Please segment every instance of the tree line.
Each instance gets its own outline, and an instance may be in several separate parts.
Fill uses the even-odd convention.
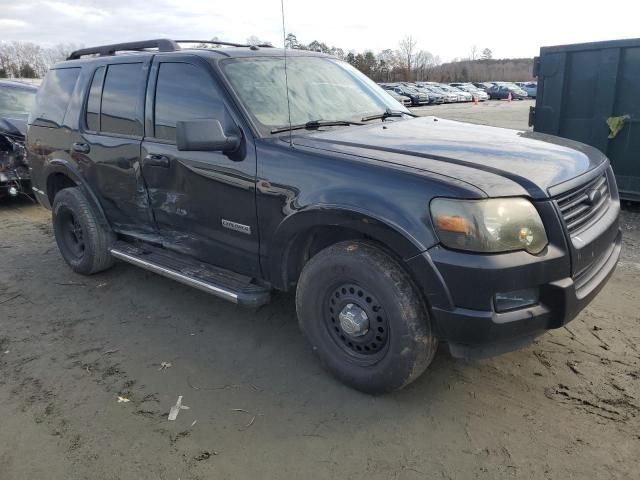
[[[418,81],[457,82],[501,80],[508,81],[524,81],[532,79],[533,58],[515,59],[494,59],[492,52],[488,47],[479,52],[478,47],[472,46],[466,58],[457,58],[450,62],[442,63],[439,56],[419,47],[417,41],[410,35],[402,39],[396,49],[384,49],[376,53],[371,50],[359,52],[330,45],[321,41],[315,40],[307,44],[300,42],[295,34],[289,33],[285,40],[285,48],[316,51],[332,55],[347,62],[377,82]],[[57,62],[66,58],[72,51],[82,47],[72,44],[60,44],[53,47],[45,48],[30,42],[0,42],[0,78],[42,78],[48,69]],[[255,36],[247,37],[247,44],[272,44]],[[214,48],[220,45],[213,43],[204,43],[196,46],[206,48]],[[216,36],[210,42],[219,41]]]
[[[526,81],[532,79],[533,58],[511,59],[494,59],[490,48],[485,48],[480,52],[476,46],[471,47],[468,57],[455,59],[450,62],[442,63],[439,56],[420,48],[414,37],[410,35],[402,39],[396,49],[385,49],[377,53],[367,49],[363,52],[349,51],[315,40],[307,44],[301,43],[295,34],[289,33],[285,40],[285,48],[310,50],[326,53],[337,57],[347,62],[377,82],[419,81],[460,82],[502,80],[507,81]]]
[[[72,51],[81,47],[71,44],[59,44],[53,47],[45,48],[30,42],[15,42],[0,42],[0,78],[42,78],[50,67],[59,61],[64,60]]]

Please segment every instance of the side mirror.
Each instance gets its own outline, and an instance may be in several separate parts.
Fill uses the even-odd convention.
[[[178,121],[176,125],[176,143],[179,151],[213,151],[232,152],[238,149],[241,144],[241,137],[239,132],[228,134],[225,132],[220,121],[216,119],[203,119],[199,120]]]

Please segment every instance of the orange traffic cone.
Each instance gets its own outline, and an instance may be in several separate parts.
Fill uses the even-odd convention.
[[[507,101],[509,102],[507,103],[510,103],[512,102],[512,96],[510,92],[508,95]]]

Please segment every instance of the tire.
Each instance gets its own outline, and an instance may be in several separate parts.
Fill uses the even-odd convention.
[[[93,274],[107,269],[113,265],[114,260],[109,251],[109,247],[115,240],[115,235],[100,224],[96,213],[84,195],[78,187],[61,189],[55,196],[52,211],[52,220],[55,239],[62,256],[67,263],[75,272],[86,275]]]
[[[409,276],[397,261],[379,247],[364,241],[347,241],[330,246],[313,256],[303,269],[297,286],[296,303],[299,325],[303,333],[325,366],[342,382],[362,392],[374,394],[386,393],[402,388],[420,376],[432,361],[437,348],[437,340],[431,333],[430,323],[426,307]],[[344,318],[355,312],[362,318],[360,311],[365,311],[367,332],[358,331],[355,336],[348,333],[349,322],[343,323]]]

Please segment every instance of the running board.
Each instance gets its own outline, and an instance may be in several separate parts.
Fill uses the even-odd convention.
[[[113,257],[192,287],[242,306],[256,308],[270,302],[270,288],[256,283],[252,278],[186,257],[162,248],[145,244],[141,245],[118,241],[110,248],[110,252]]]

